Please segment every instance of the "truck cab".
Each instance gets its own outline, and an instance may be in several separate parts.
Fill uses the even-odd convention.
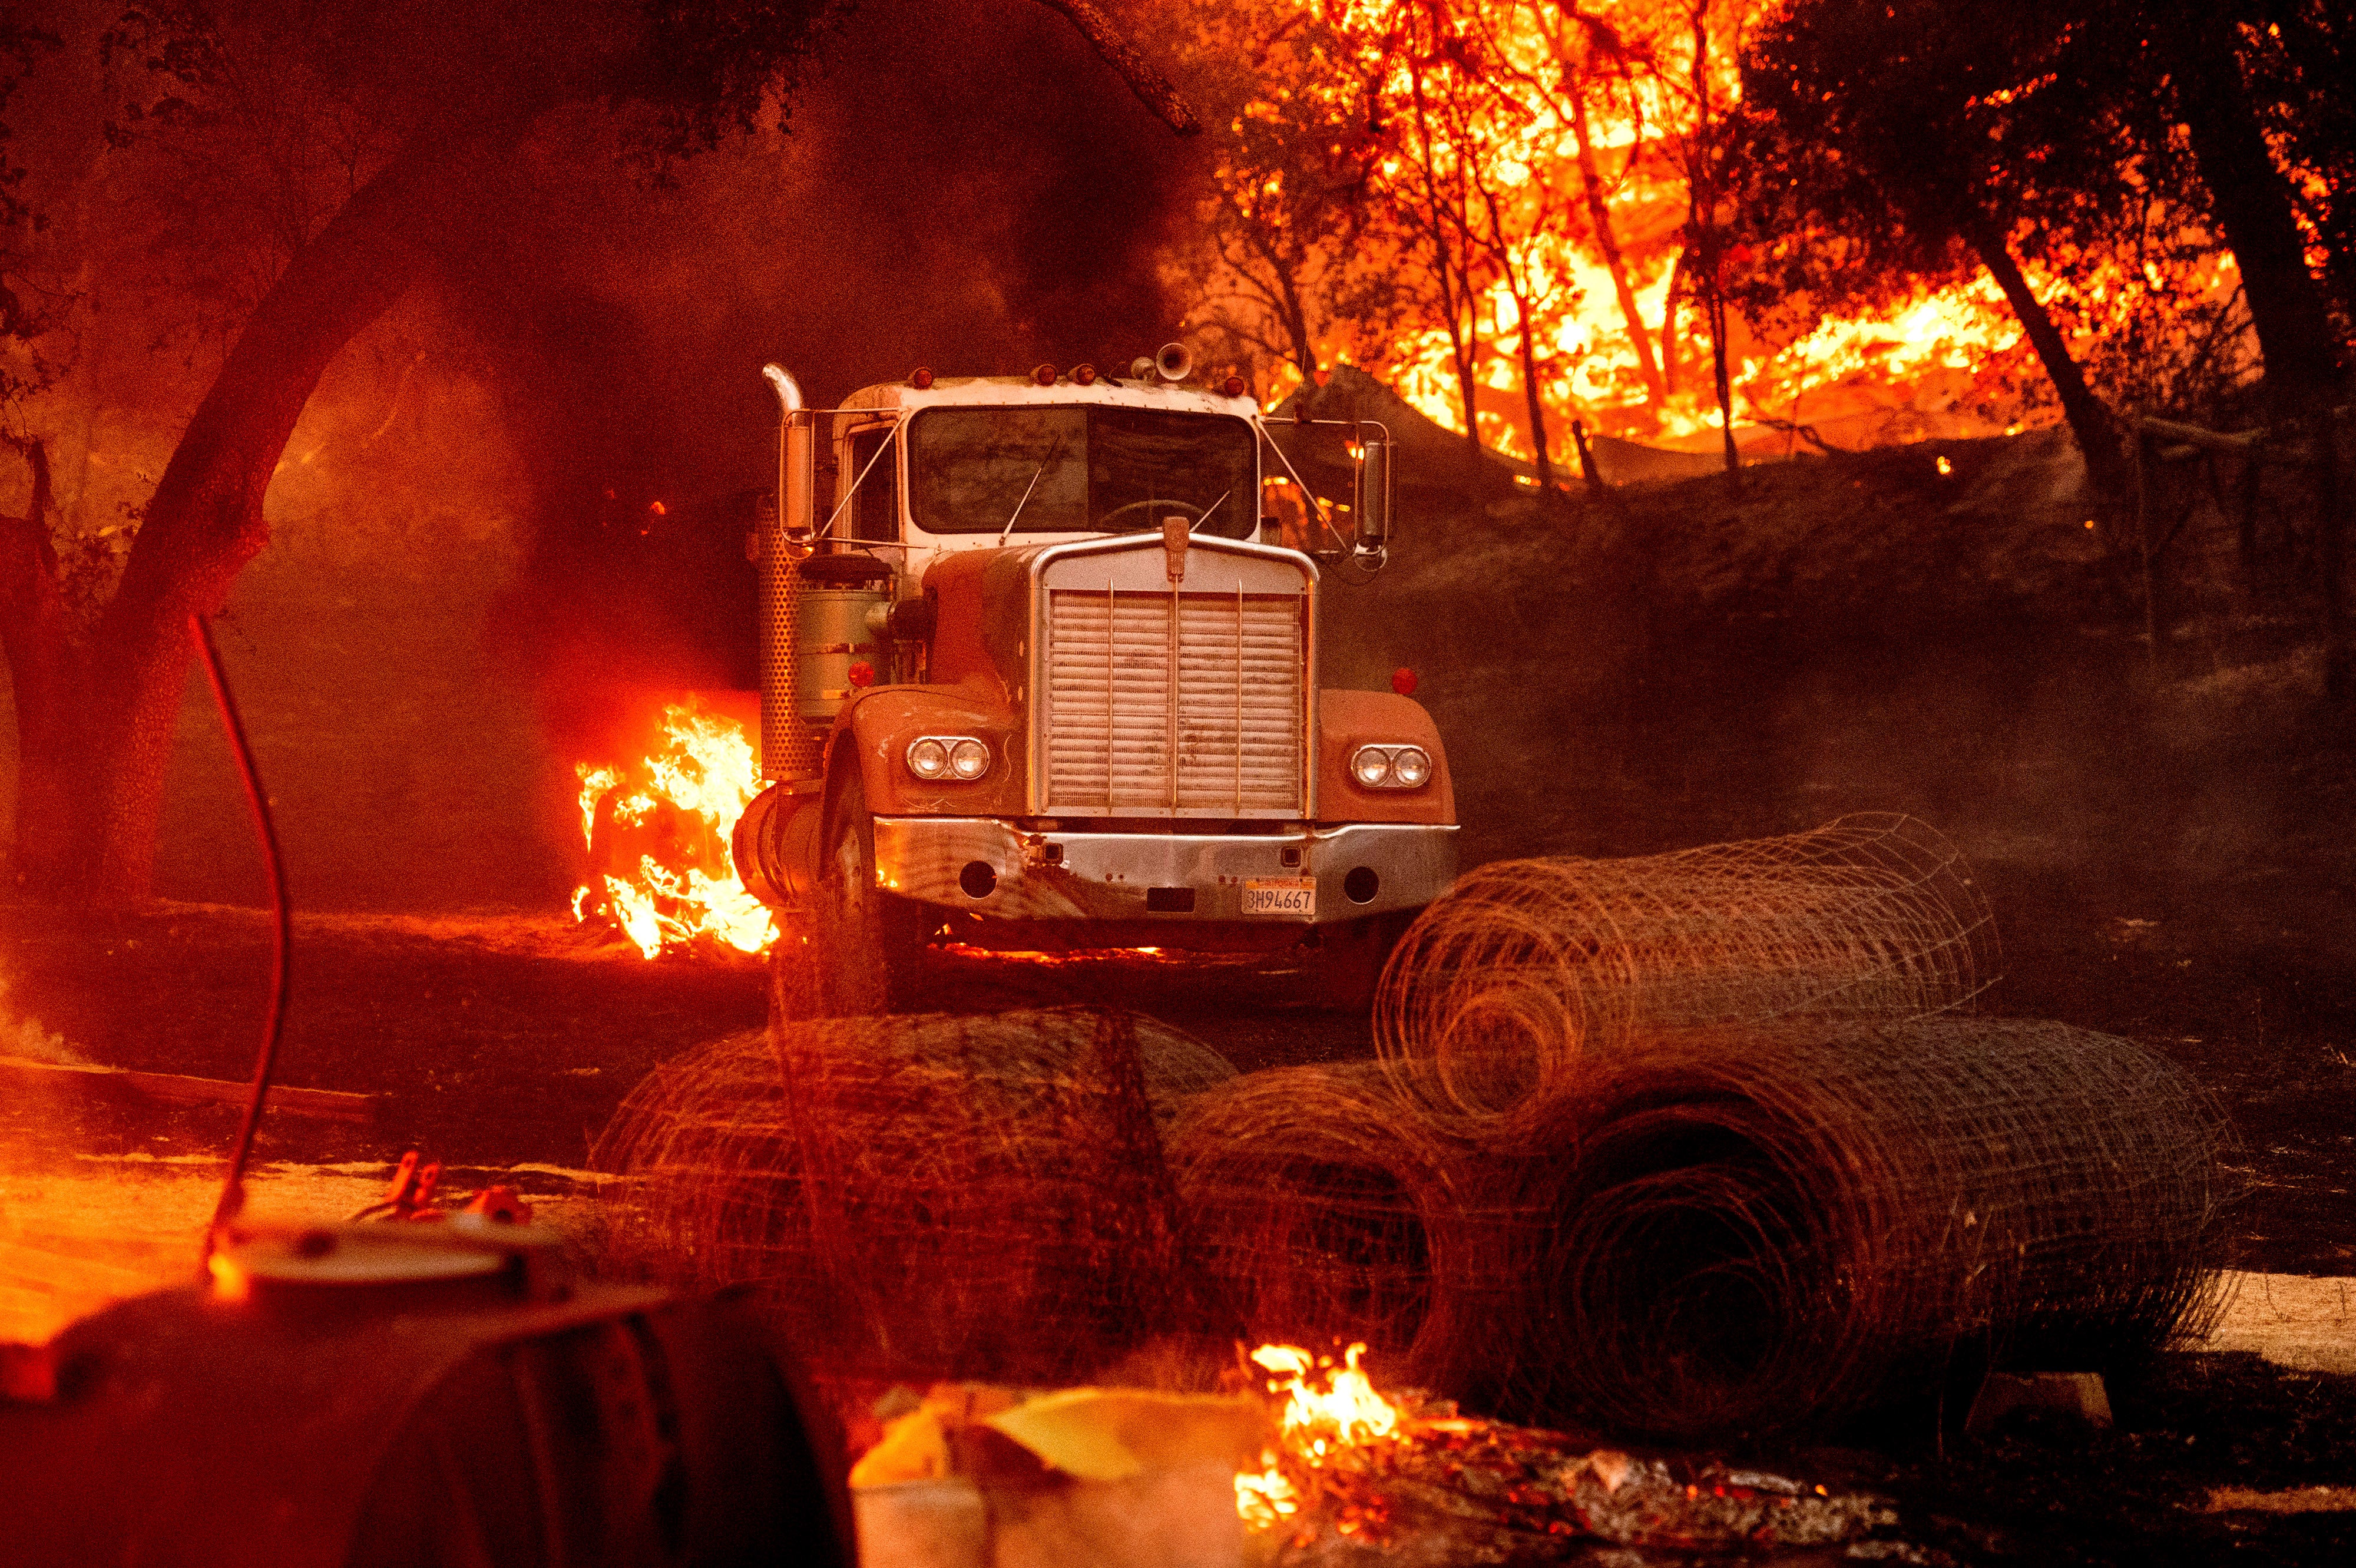
[[[1318,687],[1321,572],[1348,557],[1360,571],[1380,566],[1388,526],[1388,435],[1370,424],[1327,433],[1352,449],[1358,480],[1348,530],[1311,496],[1242,384],[1192,386],[1176,346],[1118,376],[1043,367],[1030,377],[932,377],[864,388],[835,409],[807,409],[790,376],[768,368],[782,405],[777,504],[759,526],[762,793],[736,826],[734,853],[745,886],[787,917],[858,929],[888,962],[935,939],[1000,948],[1269,949],[1397,925],[1453,879],[1455,813],[1445,755],[1428,713],[1404,694]],[[1280,492],[1313,510],[1333,549],[1315,553],[1263,501]]]

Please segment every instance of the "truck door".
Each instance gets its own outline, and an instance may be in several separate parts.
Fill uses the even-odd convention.
[[[878,461],[877,455],[893,435],[893,424],[873,424],[851,428],[847,434],[838,465],[839,483],[859,485],[844,517],[835,529],[836,536],[848,540],[878,542],[896,542],[900,541],[899,467],[897,452],[885,452]]]

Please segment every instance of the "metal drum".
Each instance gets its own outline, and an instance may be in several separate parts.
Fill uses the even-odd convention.
[[[101,1563],[165,1568],[682,1568],[779,1562],[850,1563],[847,1498],[830,1466],[839,1458],[753,1321],[723,1305],[691,1303],[654,1288],[568,1283],[549,1234],[442,1221],[243,1232],[215,1259],[214,1283],[134,1298],[72,1326],[48,1348],[54,1392],[0,1403],[0,1530],[9,1568],[78,1568]]]

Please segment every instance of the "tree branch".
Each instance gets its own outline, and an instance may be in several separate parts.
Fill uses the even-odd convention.
[[[1037,0],[1064,16],[1128,85],[1134,95],[1178,135],[1192,135],[1200,133],[1202,124],[1171,82],[1120,35],[1110,17],[1090,0]]]

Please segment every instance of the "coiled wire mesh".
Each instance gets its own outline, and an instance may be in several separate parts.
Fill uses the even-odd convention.
[[[1078,1377],[1194,1309],[1185,1288],[1199,1272],[1182,1266],[1158,1125],[1181,1098],[1233,1077],[1231,1067],[1190,1036],[1123,1013],[1060,1009],[971,1016],[937,1015],[807,1021],[729,1037],[660,1067],[626,1100],[592,1157],[624,1178],[601,1246],[605,1268],[689,1287],[750,1286],[766,1301],[781,1329],[830,1369],[886,1376],[964,1376],[1037,1382]]]
[[[1958,851],[1926,826],[1900,815],[1851,816],[1808,832],[1624,860],[1537,859],[1493,863],[1468,873],[1419,917],[1392,954],[1376,992],[1375,1045],[1400,1087],[1442,1114],[1494,1131],[1524,1104],[1570,1087],[1595,1057],[1655,1029],[1762,1024],[1792,1017],[1890,1020],[1961,1008],[1986,984],[1995,955],[1994,925],[1984,896]]]
[[[1521,1297],[1504,1316],[1521,1343],[1486,1361],[1498,1402],[1668,1439],[1819,1427],[1884,1400],[1934,1393],[1956,1366],[2114,1369],[2201,1326],[2211,1308],[2229,1132],[2211,1099],[2170,1062],[2131,1042],[2052,1022],[1943,1018],[1891,1026],[1826,1025],[1661,1035],[1590,1061],[1582,1080],[1548,1097],[1526,1122],[1525,1142],[1488,1164]]]
[[[1203,1092],[1183,1108],[1170,1132],[1170,1166],[1194,1256],[1249,1339],[1319,1346],[1363,1341],[1388,1352],[1394,1370],[1431,1378],[1451,1351],[1462,1288],[1475,1270],[1468,1210],[1469,1153],[1396,1091],[1375,1063],[1359,1062],[1278,1069],[1246,1074]]]

